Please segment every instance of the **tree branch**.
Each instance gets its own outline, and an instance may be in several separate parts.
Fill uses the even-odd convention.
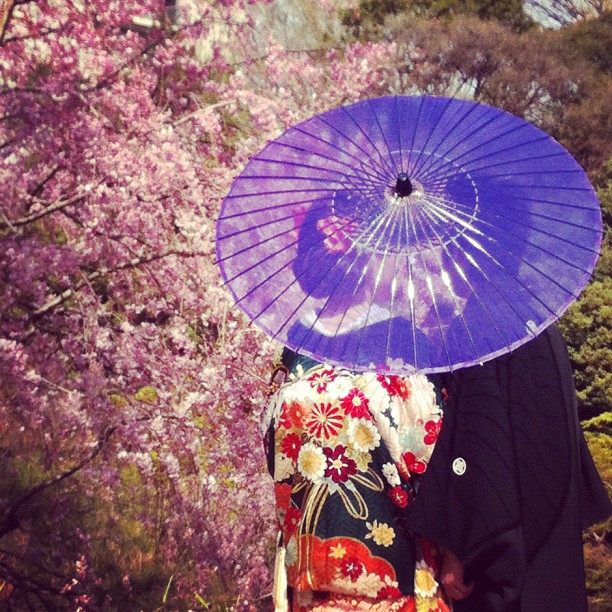
[[[39,182],[33,189],[29,190],[29,194],[34,197],[38,197],[42,191],[44,187],[57,173],[62,167],[60,164],[55,164],[52,168],[48,175]]]
[[[79,283],[74,287],[68,289],[53,298],[37,309],[32,314],[31,319],[34,320],[38,319],[70,297],[88,283],[105,275],[128,269],[135,268],[141,265],[147,264],[172,255],[183,257],[192,257],[203,256],[203,253],[195,252],[186,252],[172,249],[170,250],[147,257],[136,258],[120,264],[112,268],[102,268],[88,275],[85,280]]]
[[[40,483],[31,489],[11,505],[8,511],[0,524],[0,538],[19,527],[19,521],[17,514],[20,508],[39,493],[64,481],[72,476],[94,460],[110,437],[116,429],[114,426],[107,429],[100,437],[93,451],[86,457],[70,469],[62,473],[55,477]]]
[[[74,196],[73,196],[67,200],[61,201],[61,200],[40,211],[10,222],[6,220],[0,225],[0,229],[5,229],[10,226],[14,228],[29,224],[42,218],[52,213],[82,201],[86,196],[79,194]]]

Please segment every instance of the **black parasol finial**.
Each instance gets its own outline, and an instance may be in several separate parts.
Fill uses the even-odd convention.
[[[411,181],[406,173],[402,172],[398,176],[395,188],[395,193],[398,197],[402,198],[410,195],[413,191],[413,187]]]

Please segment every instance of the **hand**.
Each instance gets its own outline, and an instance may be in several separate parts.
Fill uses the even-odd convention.
[[[444,550],[443,553],[442,567],[440,575],[440,580],[446,594],[450,599],[457,600],[461,600],[470,595],[473,590],[474,586],[473,582],[468,585],[464,584],[464,566],[452,552]]]

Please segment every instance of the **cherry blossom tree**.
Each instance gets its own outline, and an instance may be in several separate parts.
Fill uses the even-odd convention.
[[[222,198],[249,157],[283,129],[319,111],[366,96],[398,91],[395,44],[355,44],[339,49],[292,52],[275,43],[263,26],[252,23],[247,0],[181,2],[179,16],[168,15],[162,1],[5,0],[0,43],[0,599],[7,609],[152,609],[166,604],[172,609],[214,605],[261,610],[270,589],[269,567],[273,541],[271,484],[266,473],[258,422],[275,347],[234,308],[215,265],[214,224]]]

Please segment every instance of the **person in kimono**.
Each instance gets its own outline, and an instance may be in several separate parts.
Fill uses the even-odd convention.
[[[465,567],[464,581],[475,584],[471,594],[455,604],[455,612],[530,612],[538,610],[554,610],[558,612],[587,612],[587,604],[581,531],[611,515],[612,507],[585,441],[578,419],[573,376],[565,344],[557,328],[552,325],[540,335],[513,352],[477,366],[433,377],[449,391],[444,424],[426,474],[407,520],[410,529],[453,551]]]
[[[452,569],[452,557],[406,527],[406,514],[413,502],[441,428],[444,401],[443,392],[422,374],[409,377],[388,376],[370,372],[358,373],[322,364],[286,350],[282,359],[288,380],[271,396],[267,437],[270,470],[274,478],[277,511],[289,589],[281,582],[275,608],[282,609],[282,599],[287,596],[294,611],[357,610],[449,611],[449,597],[441,587],[439,576],[442,566]],[[454,597],[463,596],[455,589]]]

